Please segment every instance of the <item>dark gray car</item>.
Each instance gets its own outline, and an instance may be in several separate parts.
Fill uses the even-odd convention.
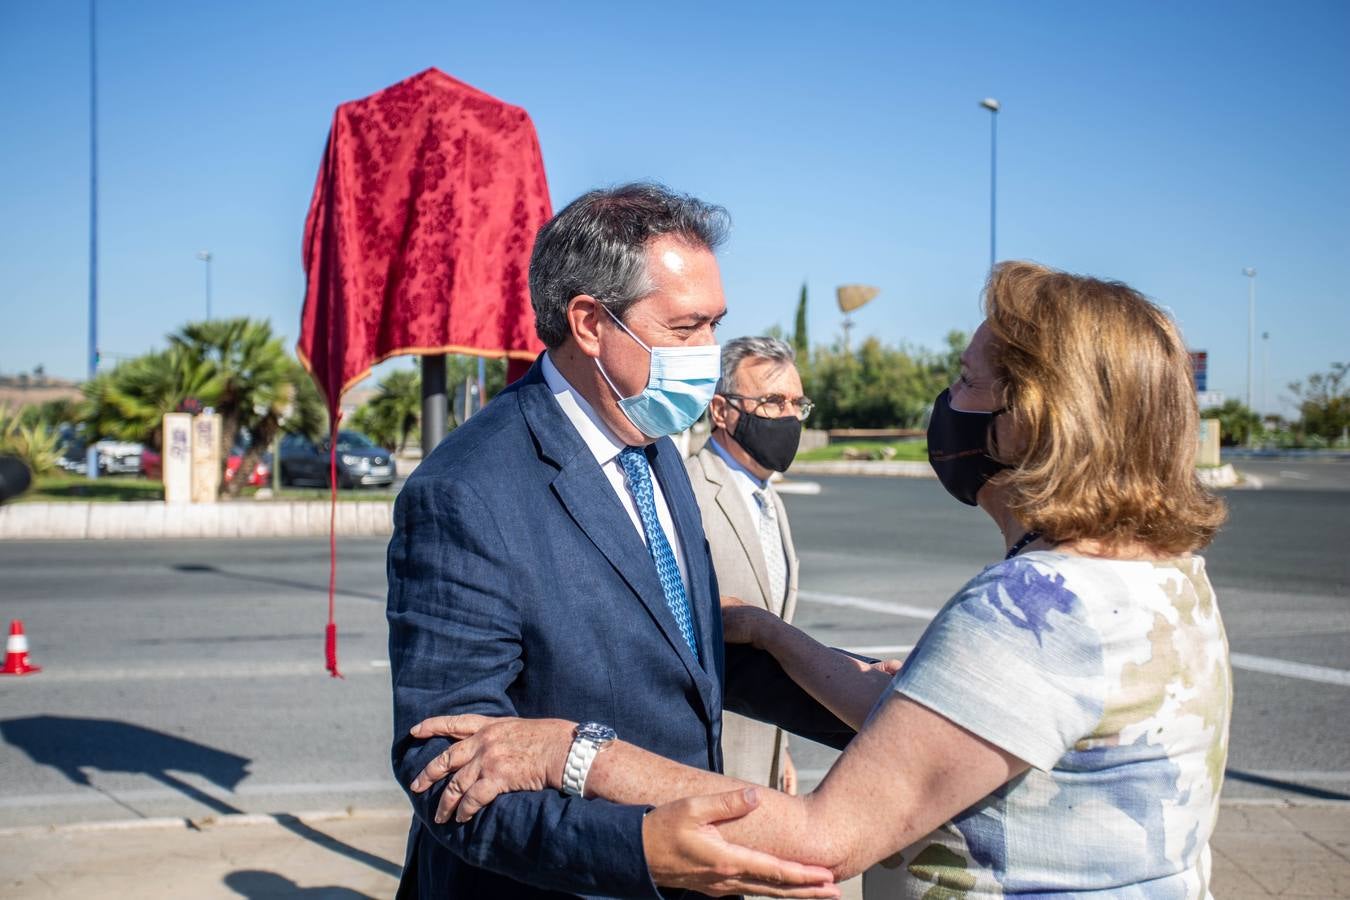
[[[338,434],[336,465],[339,488],[363,486],[387,486],[395,483],[396,467],[392,454],[359,432],[342,430]],[[302,435],[290,434],[282,439],[280,447],[280,478],[283,485],[329,486],[330,457],[327,439],[316,443]]]

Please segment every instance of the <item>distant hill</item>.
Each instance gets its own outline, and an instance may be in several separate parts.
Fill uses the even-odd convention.
[[[38,404],[58,399],[66,399],[79,400],[82,396],[79,383],[49,376],[24,373],[17,375],[0,375],[0,408],[7,407],[12,409],[32,404]]]

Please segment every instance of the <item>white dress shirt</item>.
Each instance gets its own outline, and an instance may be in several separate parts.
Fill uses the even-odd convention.
[[[573,388],[552,362],[550,353],[546,352],[541,363],[543,377],[565,415],[575,428],[605,474],[641,539],[646,545],[646,535],[618,455],[626,447],[599,417],[585,398]],[[658,519],[676,559],[687,593],[689,586],[684,553],[659,481],[653,469],[651,478]]]
[[[760,480],[751,473],[738,461],[714,438],[709,437],[708,445],[727,465],[732,474],[732,479],[750,514],[751,520],[762,528],[766,511],[761,506],[756,494],[762,494],[766,503],[773,504],[773,493],[769,480]],[[777,541],[773,542],[768,538],[762,538],[762,548],[766,555],[766,563],[771,569],[780,569],[785,591],[787,566],[786,551],[782,546],[782,533],[775,509],[773,513],[773,529],[777,531]],[[777,560],[769,561],[767,554],[776,551],[769,546],[776,543]],[[784,599],[780,594],[777,601]],[[774,576],[771,571],[771,583]]]
[[[733,476],[733,480],[751,515],[752,520],[758,521],[761,514],[759,503],[755,496],[755,492],[768,492],[770,483],[766,480],[762,481],[754,476],[738,461],[714,438],[709,438],[708,445],[727,465]]]

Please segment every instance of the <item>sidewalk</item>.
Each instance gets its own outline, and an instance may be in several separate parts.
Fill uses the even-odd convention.
[[[0,831],[0,893],[9,898],[163,898],[335,898],[341,900],[393,897],[402,858],[408,819],[404,809],[269,816],[231,816],[188,823],[174,819]],[[1213,895],[1220,900],[1254,900],[1271,897],[1350,898],[1350,802],[1288,803],[1276,801],[1230,801],[1223,805],[1214,841]],[[846,900],[859,900],[862,891],[857,880],[846,885]]]

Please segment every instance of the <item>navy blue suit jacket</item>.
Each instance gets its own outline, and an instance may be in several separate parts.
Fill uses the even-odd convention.
[[[393,767],[404,790],[430,759],[448,747],[447,739],[412,740],[410,726],[429,716],[457,713],[551,717],[608,723],[626,740],[692,767],[719,771],[725,661],[717,587],[697,505],[679,454],[668,438],[656,442],[647,452],[670,509],[686,563],[688,592],[703,659],[692,655],[670,613],[651,557],[606,476],[552,395],[537,365],[454,432],[416,469],[397,499],[388,557],[390,650],[394,700]],[[569,797],[552,790],[503,794],[466,824],[432,821],[445,781],[412,799],[414,815],[400,896],[483,898],[586,896],[653,897],[640,839],[644,808]],[[773,717],[800,732],[838,744],[852,734],[813,705],[763,656],[745,661],[745,685],[759,682],[744,710],[761,718]]]

